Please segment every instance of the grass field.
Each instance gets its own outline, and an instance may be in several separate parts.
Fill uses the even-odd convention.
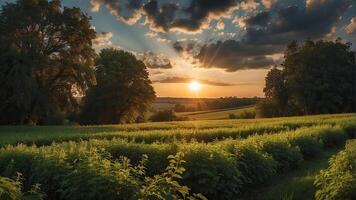
[[[313,185],[314,177],[320,169],[327,167],[327,161],[331,155],[336,154],[349,138],[354,138],[356,114],[336,114],[282,118],[225,120],[200,120],[176,122],[149,123],[122,125],[94,126],[60,126],[46,127],[4,126],[0,128],[0,176],[10,178],[9,184],[3,184],[0,177],[0,186],[14,184],[25,197],[32,193],[36,198],[49,199],[206,199],[248,199],[254,197],[261,199],[300,199],[304,193],[310,198],[314,196],[315,189]],[[200,115],[219,114],[212,112],[196,114]],[[22,173],[20,181],[15,178],[18,173]],[[27,192],[36,185],[36,192]]]
[[[225,109],[211,110],[207,111],[187,112],[182,112],[178,113],[177,112],[178,116],[187,117],[192,120],[208,120],[229,119],[229,114],[239,115],[240,114],[244,112],[251,112],[255,110],[255,106],[244,106],[244,107]]]

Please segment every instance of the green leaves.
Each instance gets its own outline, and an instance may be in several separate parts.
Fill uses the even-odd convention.
[[[149,79],[145,64],[141,61],[137,60],[133,54],[120,50],[111,48],[102,50],[96,60],[96,77],[97,85],[90,88],[89,92],[82,102],[84,102],[81,114],[81,124],[113,124],[137,122],[135,121],[142,118],[155,98],[155,93]]]
[[[78,109],[78,103],[74,95],[84,94],[88,87],[94,83],[95,79],[92,67],[95,54],[90,41],[96,37],[96,33],[91,27],[88,16],[76,8],[62,8],[60,1],[36,0],[19,0],[14,3],[6,3],[0,10],[0,93],[0,124],[45,124],[48,119]]]
[[[347,143],[345,150],[340,152],[335,156],[330,159],[328,168],[324,170],[321,170],[320,174],[316,178],[314,185],[316,186],[317,190],[314,197],[318,200],[324,199],[328,200],[349,199],[355,199],[356,197],[356,149],[356,140],[352,140]]]

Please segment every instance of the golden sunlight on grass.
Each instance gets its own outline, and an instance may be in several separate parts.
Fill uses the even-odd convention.
[[[196,81],[192,81],[188,86],[190,90],[196,92],[200,90],[201,88],[201,84],[200,83]]]

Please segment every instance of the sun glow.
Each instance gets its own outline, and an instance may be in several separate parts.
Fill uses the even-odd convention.
[[[200,90],[201,88],[201,84],[200,83],[196,81],[191,81],[193,82],[189,83],[189,89],[192,91],[196,92]]]

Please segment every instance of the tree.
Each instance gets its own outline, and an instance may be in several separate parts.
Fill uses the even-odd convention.
[[[150,105],[155,99],[155,93],[149,79],[145,64],[141,61],[137,60],[133,54],[124,51],[111,48],[103,49],[96,60],[96,75],[97,85],[89,89],[88,94],[83,100],[83,109],[81,115],[81,123],[86,124],[111,124],[135,122],[138,118],[142,119],[142,115],[149,109]]]
[[[91,28],[90,19],[77,8],[63,8],[59,0],[48,1],[44,0],[19,0],[15,3],[7,3],[3,5],[0,14],[0,124],[22,124],[29,123],[42,124],[47,117],[63,112],[68,112],[78,108],[76,93],[83,94],[88,87],[96,81],[91,67],[94,63],[95,52],[92,48],[92,41],[96,36],[95,31]]]
[[[273,67],[268,73],[266,77],[266,82],[265,86],[263,90],[267,99],[273,100],[278,105],[278,113],[284,113],[288,103],[288,93],[285,82],[286,82],[284,75],[282,70],[278,69],[277,67]]]
[[[321,40],[316,42],[309,40],[305,41],[302,45],[298,45],[296,42],[292,42],[286,49],[284,57],[285,59],[281,66],[281,70],[274,68],[269,72],[266,78],[266,86],[264,90],[267,100],[271,101],[279,106],[277,112],[282,111],[282,115],[301,114],[340,113],[339,112],[355,112],[356,86],[356,73],[355,52],[351,51],[351,44],[343,42],[339,39],[335,41],[325,41]]]

